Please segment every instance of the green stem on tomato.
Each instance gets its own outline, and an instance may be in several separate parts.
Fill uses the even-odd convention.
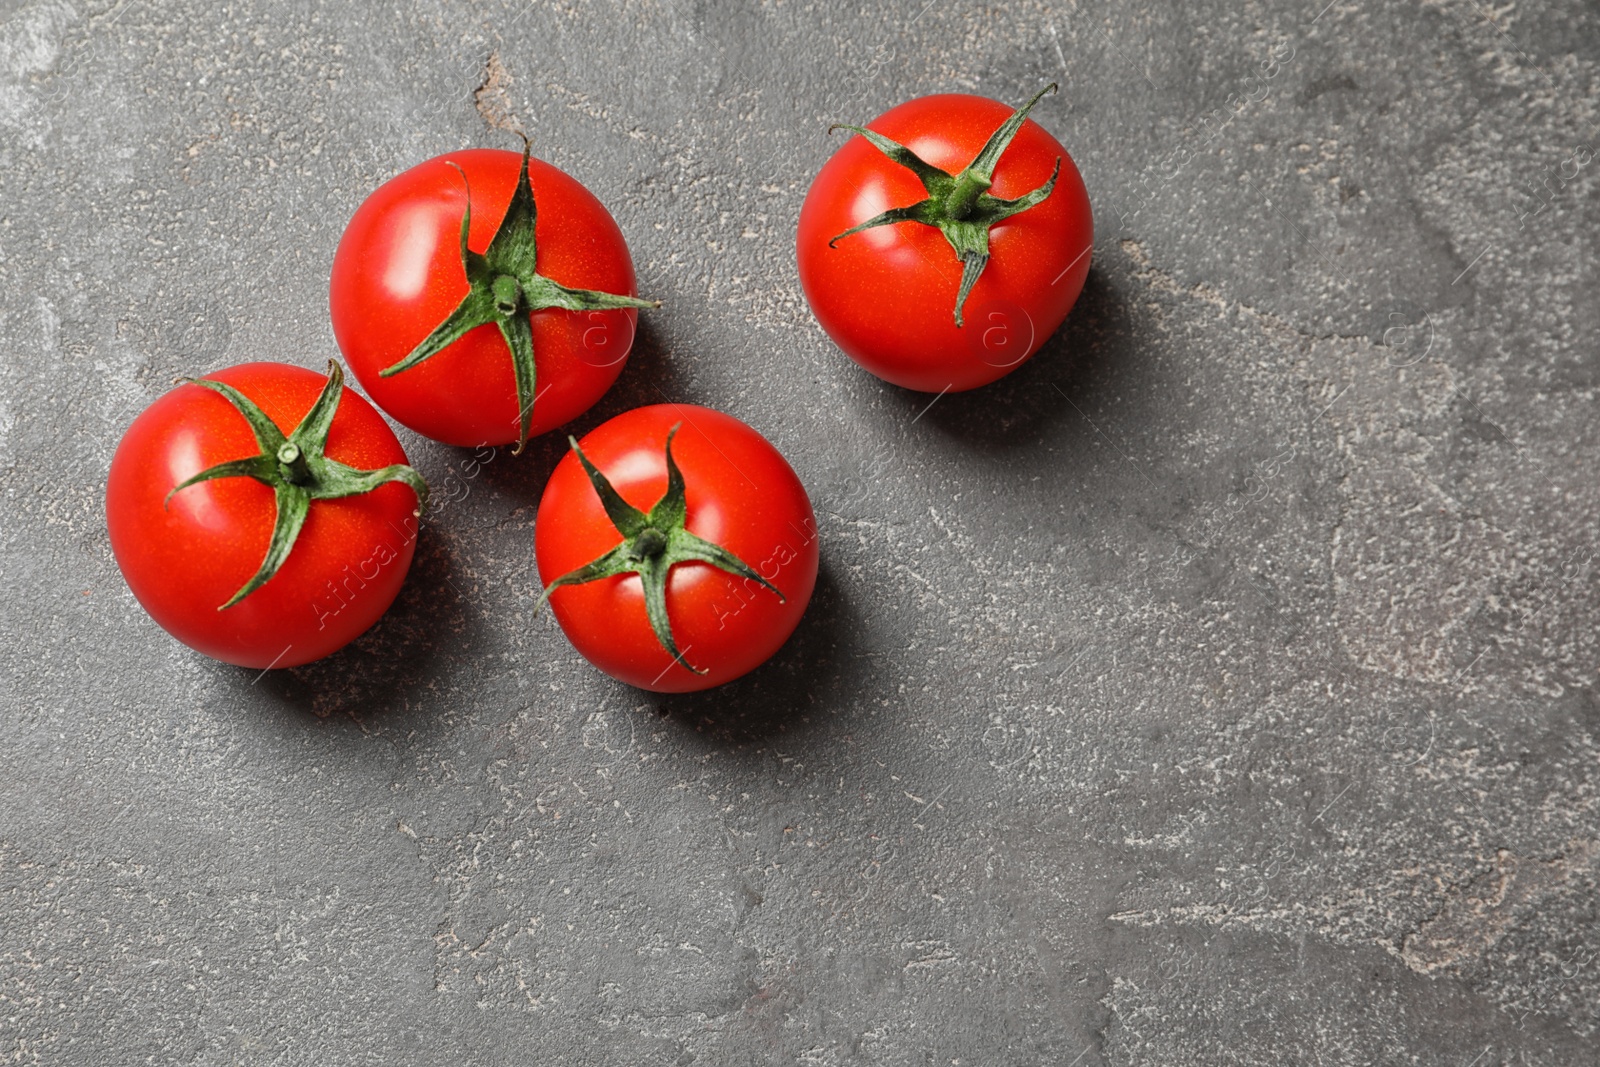
[[[623,537],[622,542],[592,561],[553,580],[544,590],[538,605],[542,606],[559,587],[591,582],[624,574],[638,574],[643,585],[646,613],[659,644],[678,663],[695,674],[705,674],[706,670],[692,666],[678,648],[672,629],[666,601],[667,580],[672,567],[681,562],[704,562],[733,575],[757,582],[784,601],[784,595],[745,561],[721,546],[698,537],[685,527],[687,511],[685,479],[673,456],[672,445],[681,423],[669,429],[665,449],[668,483],[666,491],[647,514],[627,503],[582,451],[575,437],[568,440],[613,525]]]
[[[1019,198],[1007,200],[989,195],[996,165],[1033,108],[1044,95],[1058,89],[1052,82],[1016,111],[992,135],[977,156],[957,174],[951,174],[924,161],[909,148],[867,128],[838,124],[831,129],[848,129],[862,136],[892,161],[914,172],[928,193],[927,198],[909,206],[889,209],[841,233],[829,242],[830,248],[845,238],[871,228],[909,221],[939,228],[964,267],[953,315],[958,328],[964,325],[963,310],[968,295],[989,261],[989,231],[992,226],[1045,200],[1052,191],[1060,172],[1060,157],[1048,182]]]
[[[616,294],[568,288],[536,272],[537,248],[535,238],[537,209],[529,178],[530,147],[526,137],[517,186],[487,251],[480,254],[468,249],[471,206],[469,187],[459,233],[459,249],[468,282],[468,291],[456,308],[406,356],[380,372],[382,378],[399,374],[439,353],[474,328],[492,323],[498,326],[512,359],[518,396],[519,434],[514,454],[524,447],[532,425],[536,380],[536,370],[529,314],[549,307],[578,311],[660,307],[660,302]]]
[[[167,495],[164,505],[181,490],[202,482],[232,477],[250,477],[275,491],[275,520],[267,551],[255,574],[218,611],[235,605],[273,577],[291,552],[313,501],[361,495],[389,482],[399,481],[411,487],[418,499],[416,514],[420,515],[428,499],[428,485],[413,468],[402,463],[375,470],[356,469],[325,456],[327,437],[343,391],[343,370],[336,362],[330,361],[328,381],[314,404],[295,429],[287,437],[255,403],[228,383],[207,379],[179,379],[183,382],[207,388],[223,396],[249,424],[260,451],[257,455],[216,464],[180,482]]]

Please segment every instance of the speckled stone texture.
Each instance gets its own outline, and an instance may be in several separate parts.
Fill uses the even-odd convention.
[[[0,1062],[14,1064],[1126,1065],[1595,1064],[1600,1052],[1600,719],[1595,544],[1600,11],[1578,0],[1490,7],[1475,0],[1149,3],[568,3],[10,2],[0,27]],[[326,275],[344,220],[377,183],[426,157],[471,144],[515,147],[510,122],[609,205],[632,244],[643,292],[662,297],[618,386],[576,429],[663,397],[715,406],[752,423],[785,452],[812,492],[824,547],[818,594],[798,634],[769,666],[720,692],[662,700],[611,682],[582,662],[535,600],[534,507],[562,445],[555,435],[471,470],[471,454],[400,435],[440,494],[401,601],[374,631],[331,661],[262,676],[209,662],[171,641],[131,601],[110,557],[100,494],[118,433],[176,375],[262,357],[320,367],[333,352]],[[1097,211],[1093,272],[1078,308],[1036,359],[992,388],[937,400],[884,386],[839,355],[808,315],[794,270],[792,231],[809,178],[835,146],[827,123],[863,120],[914,94],[965,89],[1017,103],[1050,79],[1062,85],[1035,113],[1075,154]]]

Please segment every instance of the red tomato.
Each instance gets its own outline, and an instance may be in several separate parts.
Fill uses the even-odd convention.
[[[1058,328],[1080,294],[1088,272],[1093,235],[1091,209],[1081,177],[1063,146],[1032,119],[1026,120],[993,169],[990,195],[1007,200],[1021,197],[1049,182],[1058,158],[1061,170],[1054,189],[1040,202],[991,226],[988,260],[964,304],[964,325],[958,327],[953,314],[964,264],[938,227],[914,221],[894,222],[829,241],[887,210],[911,206],[931,196],[918,176],[857,134],[828,159],[811,186],[800,213],[797,243],[799,272],[805,296],[824,330],[856,363],[893,384],[927,392],[964,391],[992,382],[1022,364]],[[927,163],[954,176],[973,161],[1015,109],[979,96],[951,94],[922,97],[894,107],[866,127],[906,147]]]
[[[274,490],[250,477],[236,476],[201,482],[172,493],[178,483],[216,464],[257,455],[261,450],[247,420],[225,397],[198,385],[184,384],[161,397],[135,419],[122,438],[110,467],[106,504],[112,551],[133,594],[159,625],[185,644],[216,659],[251,668],[289,667],[327,656],[367,630],[392,604],[413,560],[418,495],[406,484],[388,483],[360,495],[313,500],[289,555],[270,579],[233,605],[219,610],[262,567],[277,513]],[[305,368],[263,361],[236,366],[206,376],[243,392],[285,434],[292,432],[330,380]],[[367,471],[407,462],[394,433],[369,403],[349,389],[343,389],[326,441],[327,458]]]
[[[549,598],[559,623],[578,650],[599,669],[630,685],[661,692],[688,692],[721,684],[751,671],[772,656],[796,628],[815,586],[819,557],[814,515],[802,483],[778,451],[753,429],[728,415],[694,405],[663,404],[631,410],[597,427],[580,442],[581,450],[628,504],[647,514],[668,493],[667,442],[673,427],[681,424],[671,448],[683,476],[686,530],[734,555],[775,589],[700,561],[679,562],[666,572],[666,611],[678,647],[697,675],[664,649],[648,618],[643,580],[636,574],[623,574],[554,589]],[[569,453],[555,468],[540,502],[536,524],[536,552],[540,578],[546,586],[614,550],[624,542],[575,453]]]
[[[520,437],[518,392],[508,343],[494,324],[480,325],[423,362],[385,378],[379,373],[402,360],[456,309],[470,289],[459,248],[460,227],[471,189],[470,250],[484,254],[506,213],[518,181],[521,153],[477,148],[449,153],[422,163],[383,184],[359,207],[340,240],[333,264],[330,300],[335,339],[365,391],[386,413],[425,436],[460,447],[517,442]],[[582,311],[547,308],[529,314],[536,368],[530,437],[566,423],[592,406],[619,376],[633,341],[637,312],[631,308]],[[528,171],[537,203],[537,272],[565,286],[626,295],[635,294],[635,273],[624,237],[605,207],[580,183],[551,165],[532,158]]]

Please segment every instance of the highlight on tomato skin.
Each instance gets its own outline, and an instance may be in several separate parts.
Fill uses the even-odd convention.
[[[473,149],[446,153],[410,168],[381,185],[358,207],[341,237],[330,272],[330,311],[336,342],[368,397],[394,419],[433,440],[464,447],[521,443],[577,418],[603,396],[621,373],[635,337],[638,310],[658,303],[637,298],[634,265],[622,232],[603,204],[575,178],[529,154],[496,149]]]
[[[694,405],[660,404],[627,411],[591,431],[557,464],[542,495],[535,523],[535,552],[540,579],[558,623],[579,653],[606,674],[638,688],[667,693],[703,690],[739,678],[773,657],[796,629],[814,591],[820,556],[815,516],[801,480],[779,452],[755,430],[729,415]],[[652,609],[652,581],[661,597]]]
[[[1081,294],[1090,266],[1094,226],[1087,191],[1069,152],[1028,113],[1054,86],[1048,86],[1021,108],[970,94],[942,94],[918,98],[892,108],[863,127],[844,127],[845,141],[816,174],[802,206],[796,236],[799,274],[806,299],[824,332],[857,364],[891,384],[928,393],[959,392],[987,385],[1027,362],[1059,327]]]
[[[231,366],[174,388],[147,407],[125,431],[111,461],[106,490],[106,515],[113,555],[135,598],[156,623],[184,644],[214,659],[254,669],[294,667],[332,654],[366,632],[392,605],[410,568],[426,486],[409,466],[401,445],[376,409],[344,384],[336,366],[329,376],[282,363],[262,362]],[[303,506],[303,524],[291,532],[280,516]],[[292,532],[285,553],[275,566],[271,548]],[[270,460],[261,438],[276,436]]]

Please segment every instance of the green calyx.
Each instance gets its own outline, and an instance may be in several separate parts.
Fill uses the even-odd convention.
[[[989,231],[992,226],[1043,201],[1051,194],[1059,174],[1061,161],[1059,156],[1049,181],[1023,196],[1008,201],[988,194],[997,164],[1035,105],[1045,94],[1057,91],[1056,83],[1047,85],[997,129],[971,163],[954,176],[930,164],[902,145],[867,128],[840,124],[829,129],[848,129],[862,136],[894,162],[912,171],[924,185],[929,197],[913,205],[888,210],[839,234],[828,243],[832,247],[845,238],[871,228],[903,222],[915,222],[939,228],[964,266],[954,312],[956,326],[962,326],[965,300],[990,259]]]
[[[537,273],[535,235],[537,211],[528,173],[529,146],[526,137],[517,187],[486,253],[478,254],[467,247],[471,211],[469,186],[460,228],[459,247],[470,290],[457,307],[404,358],[379,372],[382,377],[394,376],[432,357],[476,327],[492,323],[497,326],[508,347],[512,360],[519,404],[519,438],[514,455],[524,448],[532,423],[536,376],[530,313],[551,307],[577,311],[659,307],[661,302],[567,287]]]
[[[365,494],[388,482],[403,482],[417,494],[419,516],[426,504],[429,490],[423,478],[410,466],[398,464],[375,470],[359,470],[325,456],[326,440],[342,395],[344,376],[340,365],[330,360],[328,382],[308,413],[287,437],[255,403],[228,383],[207,379],[184,378],[178,381],[207,388],[223,396],[247,421],[261,450],[258,455],[217,464],[182,481],[166,495],[164,506],[181,490],[202,482],[231,477],[250,477],[275,490],[276,517],[267,552],[256,574],[217,610],[233,606],[272,578],[290,554],[313,501]]]
[[[686,529],[685,481],[672,455],[672,442],[682,423],[670,429],[665,448],[668,483],[666,492],[646,514],[626,502],[581,450],[575,437],[568,439],[613,525],[625,540],[591,562],[555,579],[544,590],[538,605],[542,606],[557,588],[629,574],[638,574],[643,587],[647,617],[662,648],[686,669],[700,675],[707,672],[691,665],[676,645],[667,609],[666,588],[670,569],[678,563],[695,561],[709,564],[728,573],[757,582],[784,600],[783,594],[745,562],[725,548],[700,538]]]

